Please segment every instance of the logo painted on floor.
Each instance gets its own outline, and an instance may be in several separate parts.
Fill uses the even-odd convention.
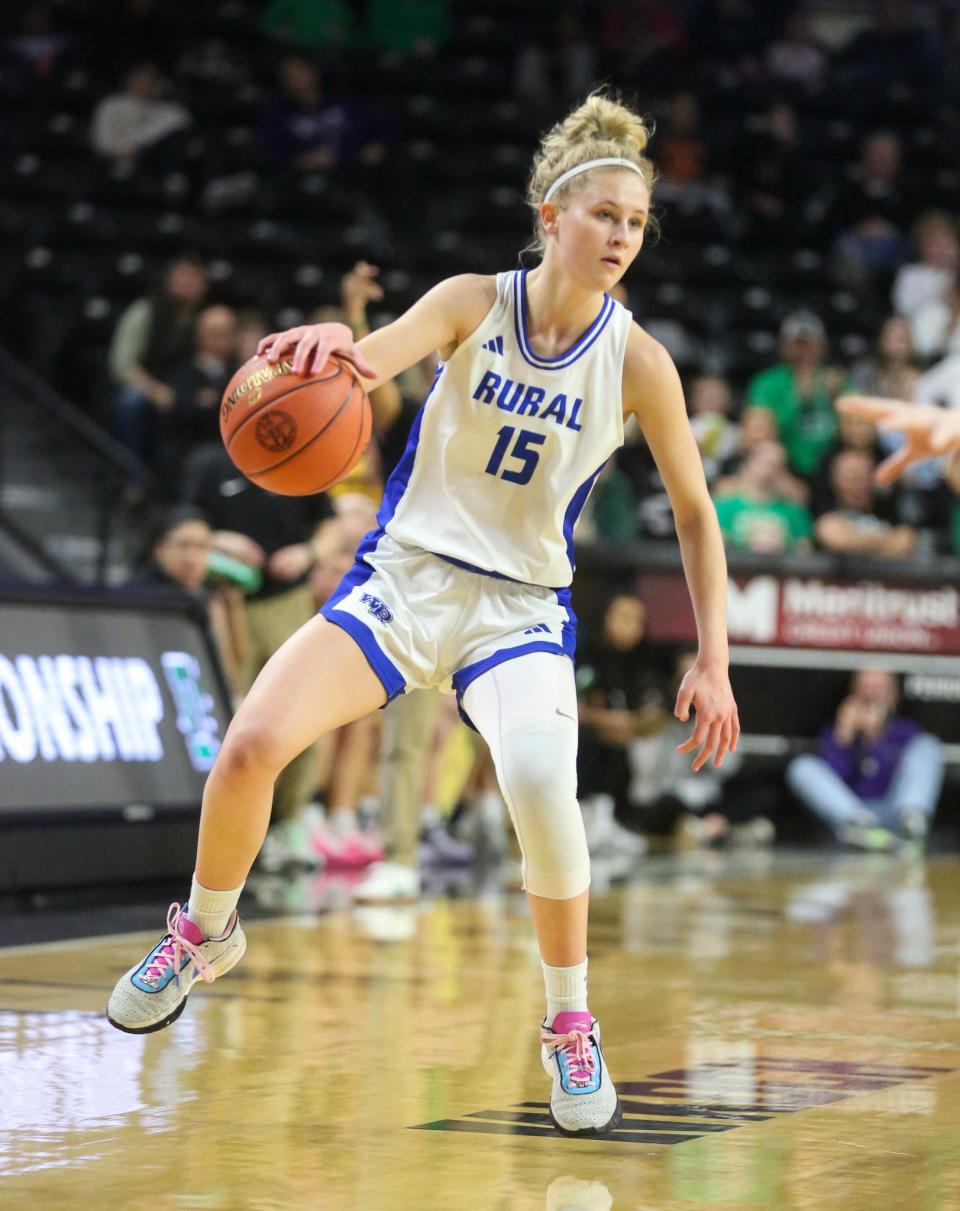
[[[622,1124],[600,1142],[673,1145],[806,1109],[833,1104],[863,1093],[872,1092],[953,1072],[954,1068],[793,1058],[761,1057],[752,1060],[711,1063],[652,1074],[646,1080],[616,1082],[623,1111]],[[410,1129],[505,1135],[539,1136],[569,1143],[550,1123],[548,1102],[526,1101],[506,1110],[477,1110],[457,1119],[444,1119],[416,1125]]]

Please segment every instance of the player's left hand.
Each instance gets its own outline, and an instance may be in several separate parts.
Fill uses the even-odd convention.
[[[685,722],[689,717],[691,706],[696,710],[695,728],[689,739],[677,747],[676,752],[686,753],[699,749],[691,764],[692,771],[697,772],[713,757],[714,765],[720,769],[727,752],[736,750],[740,729],[737,709],[726,669],[704,665],[698,659],[688,671],[681,682],[674,713],[678,719]]]

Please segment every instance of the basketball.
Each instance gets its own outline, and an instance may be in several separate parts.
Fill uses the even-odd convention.
[[[319,374],[304,376],[293,373],[291,357],[271,365],[264,356],[254,356],[237,371],[225,390],[220,409],[220,430],[226,450],[236,467],[255,484],[280,495],[302,496],[324,491],[342,479],[356,464],[370,440],[372,423],[371,403],[351,365],[332,356]]]

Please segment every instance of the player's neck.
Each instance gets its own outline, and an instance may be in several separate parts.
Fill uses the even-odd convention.
[[[567,276],[544,262],[526,275],[526,292],[528,315],[529,335],[548,347],[565,348],[585,331],[595,319],[603,301],[603,292],[584,289]]]

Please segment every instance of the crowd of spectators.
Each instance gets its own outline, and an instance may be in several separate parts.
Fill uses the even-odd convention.
[[[238,696],[267,656],[316,607],[398,454],[434,367],[425,364],[374,400],[376,441],[347,484],[328,500],[253,506],[217,441],[217,403],[227,381],[267,331],[305,318],[345,317],[358,332],[408,301],[389,269],[415,243],[408,281],[475,267],[464,247],[500,249],[512,235],[481,179],[524,214],[516,191],[529,158],[524,147],[499,146],[483,160],[458,144],[455,104],[431,104],[467,80],[494,123],[505,105],[518,146],[602,78],[638,97],[658,123],[651,150],[660,175],[653,199],[664,240],[642,254],[620,297],[673,354],[684,377],[691,419],[729,551],[781,556],[816,550],[886,560],[927,560],[960,544],[953,466],[917,465],[895,488],[877,489],[873,472],[899,439],[834,407],[849,390],[960,407],[960,185],[948,172],[930,185],[940,134],[960,125],[956,7],[885,0],[839,36],[829,6],[738,0],[572,0],[499,6],[444,0],[281,0],[225,6],[223,37],[210,18],[199,33],[156,0],[114,0],[78,11],[49,0],[18,5],[0,55],[0,97],[25,97],[39,115],[78,69],[101,83],[84,116],[84,149],[109,197],[133,199],[161,234],[197,224],[199,252],[186,239],[136,296],[121,290],[101,376],[68,376],[85,406],[158,476],[174,512],[149,545],[146,581],[175,582],[211,604],[225,663]],[[691,809],[714,839],[746,824],[724,814],[721,779],[700,776],[699,803],[672,758],[669,691],[678,667],[659,668],[652,684],[640,603],[618,598],[582,656],[585,773],[595,844],[628,846],[611,813],[643,805],[647,832],[667,831]],[[673,542],[670,507],[638,428],[631,426],[626,445],[602,473],[579,537]],[[373,741],[368,734],[342,737],[346,783],[331,792],[343,813],[339,841],[356,845],[356,808]],[[244,124],[227,128],[216,114],[216,90],[243,103]],[[319,778],[315,764],[279,816],[291,819]],[[195,576],[201,547],[224,562],[212,580]],[[7,304],[2,322],[20,336],[32,311]],[[385,254],[385,274],[356,257],[373,253],[364,240]],[[325,223],[337,233],[319,252],[311,230]],[[244,285],[239,268],[259,250],[261,264]],[[293,265],[308,243],[321,267]]]

